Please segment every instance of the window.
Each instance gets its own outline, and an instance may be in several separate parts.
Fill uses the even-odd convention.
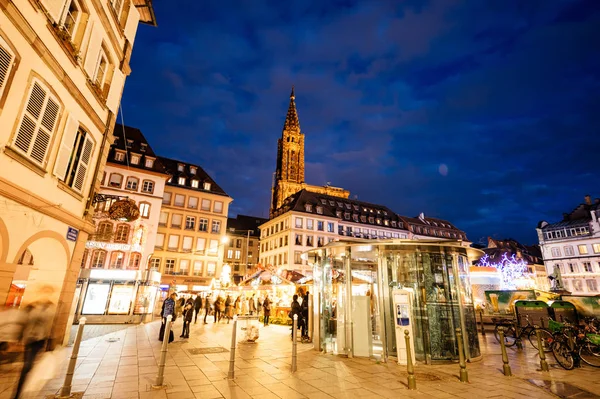
[[[206,240],[205,238],[197,238],[196,245],[196,253],[203,254],[205,250]]]
[[[171,227],[176,228],[180,228],[182,223],[182,218],[184,217],[180,214],[173,214],[172,216],[171,223]]]
[[[198,205],[198,198],[196,197],[189,197],[188,202],[188,207],[192,209],[197,209]]]
[[[152,258],[150,261],[150,270],[157,271],[161,270],[160,269],[161,258]]]
[[[581,255],[589,254],[588,253],[587,245],[583,244],[584,245],[578,245],[578,250]]]
[[[302,264],[302,260],[301,256],[302,252],[300,251],[295,251],[294,254],[294,263],[297,264]]]
[[[189,275],[189,267],[190,261],[187,259],[181,259],[179,263],[179,274],[184,275]]]
[[[123,180],[123,176],[119,174],[114,173],[110,175],[109,183],[108,184],[110,187],[121,188],[122,180]]]
[[[115,242],[119,242],[123,243],[128,241],[128,238],[130,230],[130,226],[125,224],[121,224],[117,226],[117,227],[115,235]]]
[[[139,165],[141,159],[139,155],[135,154],[131,154],[130,164],[131,163],[133,165]]]
[[[192,252],[193,237],[188,236],[184,236],[182,244],[182,248],[183,252]]]
[[[206,181],[203,185],[203,189],[207,191],[210,191],[211,187],[211,183],[207,182]]]
[[[208,230],[208,219],[202,218],[200,218],[199,221],[199,230],[197,231],[203,232],[207,232]]]
[[[222,213],[223,209],[223,202],[218,201],[214,201],[214,203],[213,212],[218,213]]]
[[[574,280],[573,281],[573,287],[574,291],[583,291],[583,285],[582,280],[578,279]]]
[[[145,167],[148,168],[153,168],[154,162],[155,160],[150,158],[146,158],[145,161]]]
[[[211,233],[219,233],[220,231],[221,222],[217,220],[213,220],[212,222]]]
[[[232,259],[233,257],[233,251],[232,249],[228,249],[227,252],[227,256],[225,256],[229,259]]]
[[[35,79],[28,93],[26,105],[20,120],[19,127],[14,138],[13,144],[16,149],[37,164],[44,166],[48,150],[57,122],[61,107],[58,101],[52,96],[47,88]]]
[[[175,259],[166,259],[165,266],[165,274],[171,275],[174,274],[175,268]]]
[[[593,272],[593,270],[592,266],[590,262],[583,262],[583,265],[585,272]]]
[[[103,90],[104,90],[105,79],[106,79],[108,68],[109,63],[108,62],[108,58],[106,54],[104,49],[101,48],[98,58],[95,71],[92,80],[95,86]]]
[[[313,245],[314,247],[313,242],[314,237],[312,236],[307,236],[306,245],[312,247]]]
[[[5,88],[15,62],[15,58],[14,54],[11,49],[5,41],[0,37],[0,97],[1,99]]]
[[[240,239],[236,239],[235,246],[237,248],[241,248],[242,246],[242,240]]]
[[[179,162],[177,169],[179,172],[183,172],[185,168],[185,165],[180,163]]]
[[[594,292],[594,293],[598,291],[597,281],[594,279],[588,279],[587,281],[586,279],[587,290],[590,292]]]
[[[142,192],[151,193],[153,193],[154,189],[154,182],[149,180],[145,180],[144,182],[143,180],[142,191]]]
[[[210,211],[211,205],[211,201],[207,199],[202,199],[201,208],[203,210]]]
[[[112,238],[113,230],[113,224],[109,222],[101,222],[98,227],[96,234],[96,240],[99,241],[108,241]]]
[[[309,203],[305,204],[305,208],[306,212],[312,212],[312,204],[307,204]]]
[[[216,270],[216,262],[208,262],[207,265],[207,275],[208,277],[212,277],[215,276]]]
[[[284,246],[288,246],[288,235],[285,235],[284,238]]]
[[[185,229],[190,230],[194,230],[195,228],[195,217],[191,216],[187,216],[186,218]]]
[[[560,257],[560,252],[559,248],[552,248],[551,250],[553,258],[554,257]]]
[[[191,166],[189,167],[190,171],[190,174],[195,175],[197,172],[197,168],[193,166]]]
[[[165,226],[167,225],[168,217],[168,212],[161,211],[159,218],[159,226]]]
[[[141,258],[141,254],[136,252],[132,253],[131,253],[129,261],[128,269],[133,270],[138,270],[140,265]]]
[[[174,204],[175,206],[179,206],[183,207],[185,202],[185,197],[184,195],[176,194],[175,197]]]
[[[313,230],[314,228],[314,220],[312,219],[307,219],[306,222],[306,228],[310,230]]]
[[[296,234],[295,237],[295,244],[298,245],[303,245],[302,240],[303,242],[302,238],[302,235],[300,234]]]
[[[126,189],[130,190],[137,191],[138,185],[140,180],[134,177],[128,177],[127,180],[126,185]]]
[[[323,207],[321,206],[317,206],[316,209],[317,214],[323,214]]]
[[[94,250],[92,256],[91,267],[94,268],[103,268],[105,263],[106,257],[107,252],[103,250]]]
[[[236,260],[240,260],[241,258],[241,252],[240,250],[236,250],[235,253],[235,258]]]
[[[211,239],[209,243],[209,247],[208,254],[211,255],[216,256],[218,253],[219,241],[217,240]]]
[[[172,193],[168,192],[164,192],[163,197],[162,203],[168,205],[171,203],[172,195]]]
[[[110,1],[112,8],[115,12],[118,17],[120,16],[123,0],[110,0]]]
[[[168,246],[168,250],[173,251],[177,251],[179,247],[179,235],[170,235],[169,238]]]
[[[178,184],[181,185],[185,185],[186,179],[183,177],[179,177],[178,180]]]
[[[79,126],[77,121],[69,117],[63,133],[63,138],[55,166],[54,172],[57,177],[79,193],[86,187],[85,182],[87,173],[93,153],[94,145],[90,135]]]
[[[317,221],[317,230],[320,231],[324,231],[324,222],[322,221]]]
[[[295,227],[298,228],[303,228],[303,219],[298,217],[296,217],[295,220]]]
[[[164,247],[165,235],[162,233],[158,233],[156,234],[155,243],[155,249],[162,250]]]
[[[600,253],[600,244],[592,244],[593,252],[596,253]]]
[[[124,252],[118,251],[114,251],[116,252],[112,252],[110,260],[109,268],[114,269],[122,269],[125,255]]]
[[[191,187],[194,188],[198,188],[199,186],[199,181],[195,179],[191,180]]]
[[[565,246],[564,249],[565,255],[568,256],[573,256],[574,254],[573,247],[571,246]]]
[[[334,231],[334,223],[332,222],[328,222],[327,225],[327,232],[329,232],[333,233]]]
[[[200,276],[202,275],[203,267],[203,261],[199,260],[195,260],[193,264],[193,270],[192,274],[195,276]]]
[[[577,270],[576,265],[572,263],[570,263],[568,264],[569,270],[571,273],[575,273]]]

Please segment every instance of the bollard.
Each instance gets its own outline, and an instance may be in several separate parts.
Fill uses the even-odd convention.
[[[512,373],[511,368],[509,364],[508,359],[505,343],[504,331],[504,327],[500,326],[498,329],[498,333],[500,338],[500,343],[502,355],[503,367],[503,371],[505,376],[512,376]]]
[[[235,375],[234,366],[235,368],[235,354],[236,344],[237,322],[237,315],[234,315],[233,320],[233,327],[230,352],[229,368],[227,378],[231,380],[234,379]]]
[[[408,390],[416,390],[416,380],[414,374],[414,369],[412,361],[410,339],[408,330],[403,331],[405,335],[405,339],[407,354],[407,362],[408,384]]]
[[[77,360],[79,349],[81,343],[83,331],[86,321],[86,317],[79,318],[79,324],[74,343],[72,352],[64,382],[58,397],[61,398],[67,398],[71,397],[72,383]]]
[[[461,331],[458,327],[455,331],[456,331],[456,336],[458,347],[459,356],[460,376],[460,382],[468,382],[468,374],[466,368],[465,358]]]
[[[539,327],[537,326],[538,325],[534,326],[536,333],[538,346],[538,350],[540,358],[540,362],[541,370],[545,372],[549,372],[549,367],[545,357],[545,353],[544,351],[543,344]]]
[[[484,336],[486,335],[484,327],[483,316],[483,309],[480,313],[481,332],[482,336]]]
[[[163,340],[161,350],[161,356],[159,361],[159,365],[158,372],[155,383],[153,386],[154,389],[158,389],[163,388],[164,376],[164,371],[166,364],[166,356],[168,349],[169,338],[171,329],[171,325],[172,315],[168,315],[166,318],[165,329],[164,328]]]
[[[291,371],[292,373],[296,371],[297,369],[297,325],[298,315],[294,313],[293,319],[292,340],[292,360]]]

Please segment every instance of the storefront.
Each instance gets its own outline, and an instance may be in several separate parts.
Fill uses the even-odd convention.
[[[313,340],[315,348],[330,353],[387,360],[404,354],[396,348],[403,345],[403,337],[397,342],[397,332],[400,325],[409,329],[416,360],[428,363],[458,360],[455,329],[462,329],[465,350],[468,360],[480,357],[473,300],[469,275],[469,265],[482,255],[481,251],[468,247],[461,241],[392,240],[394,241],[338,242],[307,252],[309,262],[313,265],[314,290],[314,317]]]
[[[80,294],[75,317],[76,322],[80,317],[86,317],[88,324],[110,324],[147,322],[152,320],[152,311],[159,292],[160,273],[151,271],[92,269],[82,269],[77,289]]]

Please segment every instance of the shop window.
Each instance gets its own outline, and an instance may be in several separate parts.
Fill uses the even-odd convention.
[[[112,269],[122,269],[125,256],[125,253],[121,251],[115,251],[111,253],[111,255],[109,267]]]
[[[135,252],[130,254],[130,256],[128,269],[133,270],[138,270],[140,265],[141,258],[141,254],[139,253]]]
[[[103,250],[94,250],[92,254],[92,258],[90,267],[93,268],[104,268],[104,265],[106,260],[106,256],[107,252]]]
[[[115,240],[113,241],[117,242],[126,243],[128,240],[128,238],[130,230],[130,226],[125,224],[121,224],[117,226],[117,227],[115,235]]]
[[[104,221],[106,222],[101,222],[98,227],[96,234],[96,241],[110,241],[112,237],[113,233],[113,224],[110,222]]]

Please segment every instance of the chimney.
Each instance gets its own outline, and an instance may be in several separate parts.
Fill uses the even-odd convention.
[[[592,205],[591,198],[591,196],[589,195],[585,195],[585,201],[586,205]]]

